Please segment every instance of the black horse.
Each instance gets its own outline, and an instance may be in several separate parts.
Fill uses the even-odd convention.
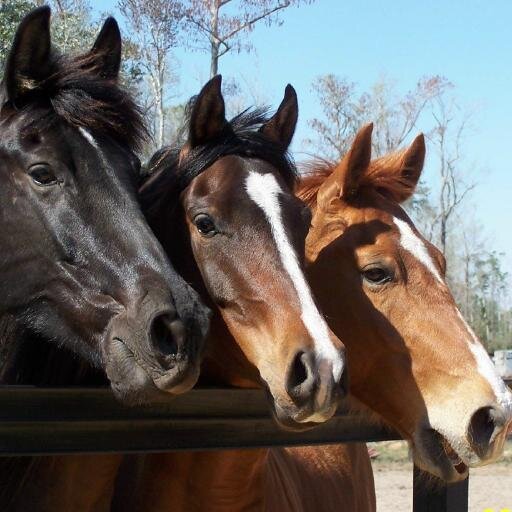
[[[148,227],[136,200],[136,191],[140,164],[135,152],[146,133],[140,111],[118,83],[122,43],[115,19],[107,19],[91,51],[72,58],[59,55],[50,43],[50,8],[41,7],[28,14],[19,25],[6,65],[0,93],[0,311],[1,383],[77,384],[107,376],[118,398],[141,403],[160,390],[176,393],[189,389],[197,380],[202,342],[208,326],[208,312],[192,289],[172,269],[163,250]]]

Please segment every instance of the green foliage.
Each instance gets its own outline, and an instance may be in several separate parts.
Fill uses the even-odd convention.
[[[52,8],[52,20],[51,27],[52,41],[60,51],[67,53],[71,53],[83,51],[89,48],[99,28],[97,24],[92,21],[90,4],[85,0],[53,0],[48,3]]]
[[[512,342],[512,311],[504,307],[507,297],[507,286],[508,274],[503,271],[501,259],[504,255],[491,251],[476,258],[473,264],[473,270],[469,284],[471,293],[468,308],[467,315],[477,334],[487,346],[489,351],[493,351],[497,349],[510,347]]]
[[[0,3],[0,64],[2,69],[12,43],[13,38],[18,25],[24,15],[36,6],[35,2],[28,0],[2,0]]]

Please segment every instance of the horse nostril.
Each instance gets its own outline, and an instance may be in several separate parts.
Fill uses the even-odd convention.
[[[183,324],[180,320],[169,313],[165,313],[157,316],[152,321],[150,329],[150,337],[152,345],[161,355],[168,356],[175,356],[182,351],[185,341],[185,328]]]
[[[340,394],[340,398],[344,398],[348,395],[349,385],[349,376],[347,368],[343,368],[343,369],[339,384]]]
[[[482,458],[487,454],[494,440],[504,429],[506,422],[506,417],[504,411],[497,407],[493,406],[479,408],[472,416],[469,425],[469,438],[472,446],[476,453]]]
[[[286,390],[291,398],[295,400],[295,401],[304,402],[311,398],[316,385],[316,379],[314,369],[314,355],[311,353],[309,354],[303,351],[299,351],[295,356],[288,370],[286,381]]]

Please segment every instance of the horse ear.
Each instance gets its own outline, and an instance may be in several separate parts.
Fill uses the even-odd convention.
[[[117,22],[113,17],[108,17],[104,23],[101,30],[96,39],[90,53],[94,56],[95,64],[100,71],[101,76],[107,79],[117,79],[120,70],[122,46],[121,35]]]
[[[45,80],[51,74],[50,59],[51,48],[50,25],[50,17],[51,11],[48,6],[43,6],[33,10],[23,18],[15,34],[14,41],[6,61],[4,80],[8,99],[14,102],[24,94],[37,88],[39,83]]]
[[[383,195],[396,202],[401,203],[410,198],[413,194],[420,178],[423,167],[425,156],[425,143],[423,134],[419,134],[406,150],[381,157],[372,162],[368,171],[363,178],[366,185],[377,190]]]
[[[326,200],[333,197],[348,199],[356,193],[358,189],[360,180],[364,172],[369,166],[371,158],[371,141],[373,126],[373,122],[366,125],[358,132],[350,149],[319,189],[319,196]]]
[[[192,148],[206,143],[219,137],[225,130],[228,125],[225,115],[225,105],[221,90],[222,79],[222,75],[217,75],[205,84],[196,99],[193,107],[190,119],[188,145]]]
[[[420,133],[414,140],[407,150],[404,153],[399,167],[397,170],[397,177],[402,186],[400,191],[395,192],[397,202],[403,202],[411,197],[415,190],[420,178],[424,163],[426,150],[425,145],[424,135]]]
[[[264,134],[267,138],[276,143],[286,150],[290,144],[294,134],[298,118],[298,103],[295,89],[289,83],[286,87],[284,97],[278,109],[269,121],[262,125],[259,131]]]

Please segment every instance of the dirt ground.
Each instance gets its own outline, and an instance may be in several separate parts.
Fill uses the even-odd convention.
[[[386,445],[382,443],[374,446],[381,455],[373,462],[377,499],[377,512],[410,512],[412,508],[412,463],[407,460],[407,450],[402,443],[390,443]],[[509,442],[504,461],[487,467],[472,470],[470,475],[469,498],[469,512],[512,512],[512,461],[509,457],[512,453],[512,443]]]

